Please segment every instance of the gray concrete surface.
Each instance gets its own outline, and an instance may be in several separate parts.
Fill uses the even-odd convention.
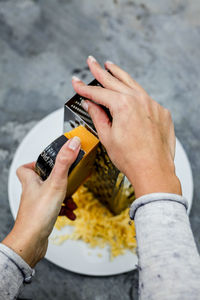
[[[152,97],[171,110],[175,124],[176,134],[186,149],[192,166],[195,187],[194,200],[190,218],[197,245],[200,250],[200,141],[200,17],[200,2],[196,0],[150,0],[146,1],[118,0],[103,1],[97,0],[46,0],[41,1],[23,0],[0,1],[0,238],[4,237],[12,227],[13,221],[8,204],[7,185],[9,167],[17,147],[24,136],[41,118],[56,109],[63,106],[65,99],[73,94],[71,83],[71,75],[78,75],[87,82],[92,78],[86,66],[85,59],[91,53],[102,63],[107,59],[116,62],[142,84]],[[93,278],[77,275],[57,267],[44,259],[36,268],[36,276],[32,284],[27,286],[21,294],[20,299],[29,299],[110,300],[115,299],[122,300],[137,299],[138,272],[134,271],[126,274],[105,278]]]

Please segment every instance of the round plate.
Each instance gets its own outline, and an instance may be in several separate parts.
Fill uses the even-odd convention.
[[[83,241],[66,240],[62,245],[54,245],[50,240],[46,258],[57,265],[68,270],[78,273],[95,276],[105,276],[118,274],[136,269],[137,260],[137,256],[134,254],[128,251],[123,255],[119,256],[112,261],[109,258],[109,250],[108,246],[103,249],[98,248],[92,249]],[[16,217],[20,200],[21,190],[21,186],[17,178],[16,173],[17,167],[28,162],[35,161],[44,148],[56,138],[63,133],[63,109],[59,109],[46,117],[37,124],[27,135],[19,146],[17,150],[10,168],[8,187],[9,200],[12,213],[15,219]],[[182,184],[183,194],[187,199],[189,203],[189,211],[191,207],[193,194],[193,182],[191,168],[186,154],[180,142],[177,139],[176,153],[175,160],[176,172]],[[70,229],[68,228],[64,228],[60,231],[54,229],[52,235],[64,233]]]

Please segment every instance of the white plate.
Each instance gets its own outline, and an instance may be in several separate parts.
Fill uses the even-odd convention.
[[[46,256],[47,259],[59,266],[66,269],[77,273],[95,276],[105,276],[118,274],[136,269],[137,259],[135,254],[127,251],[127,253],[116,258],[112,261],[109,260],[109,249],[107,248],[102,249],[98,248],[93,249],[89,248],[87,244],[82,241],[72,241],[68,240],[59,246],[55,245],[50,242]],[[17,178],[16,173],[17,167],[25,163],[36,160],[41,151],[57,137],[63,133],[63,109],[59,109],[46,117],[37,124],[27,135],[19,146],[17,150],[10,168],[8,188],[10,206],[12,214],[16,218],[21,192],[21,186]],[[191,168],[185,152],[179,141],[177,139],[176,155],[175,159],[176,171],[179,178],[182,184],[183,194],[188,200],[189,204],[189,211],[191,207],[193,194],[193,182]],[[53,235],[57,233],[62,234],[54,228]],[[67,228],[63,228],[62,233],[66,232]]]

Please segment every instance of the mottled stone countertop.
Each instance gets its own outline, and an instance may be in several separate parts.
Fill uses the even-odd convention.
[[[190,160],[194,177],[194,200],[190,218],[197,245],[200,250],[200,66],[200,2],[196,0],[162,0],[158,1],[120,0],[103,1],[99,0],[48,0],[44,1],[34,0],[0,0],[0,183],[0,233],[1,239],[12,229],[13,221],[8,202],[7,185],[9,167],[17,147],[25,135],[38,121],[51,112],[63,106],[65,99],[73,94],[71,83],[71,75],[78,75],[87,82],[92,79],[85,62],[87,56],[92,54],[102,63],[108,59],[117,63],[131,74],[148,92],[156,100],[170,109],[175,123],[176,135],[184,146]],[[20,299],[33,299],[104,300],[113,299],[124,300],[137,299],[138,274],[137,270],[117,276],[104,278],[81,276],[62,269],[43,259],[36,267],[36,276],[32,284],[27,286],[21,294]]]

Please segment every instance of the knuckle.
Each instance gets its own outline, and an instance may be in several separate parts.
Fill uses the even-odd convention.
[[[56,171],[54,170],[53,170],[50,179],[49,177],[49,181],[48,178],[46,182],[47,193],[49,193],[49,197],[51,195],[52,191],[65,191],[66,193],[67,183],[67,174],[66,172],[64,176],[63,173],[54,172]]]
[[[80,94],[83,94],[85,98],[91,99],[91,90],[89,86],[84,86],[81,92],[83,92]]]
[[[153,110],[152,109],[152,103],[149,101],[147,101],[146,105],[145,103],[146,109],[148,114],[151,115]],[[155,106],[155,108],[156,108],[156,107]]]
[[[159,110],[162,109],[161,105],[157,102],[154,100],[150,98],[147,98],[150,100],[148,101],[149,107],[150,107],[157,112],[161,111]]]
[[[98,81],[102,83],[106,80],[107,80],[107,76],[108,77],[106,73],[107,73],[107,72],[101,69],[97,70],[97,75],[96,73],[97,76],[96,77]]]
[[[151,105],[151,102],[148,96],[147,98],[146,95],[143,93],[139,91],[135,91],[134,99],[137,104],[137,105],[141,106],[141,104],[144,108]]]
[[[49,185],[49,189],[48,193],[49,199],[51,196],[51,192],[54,191],[62,191],[63,189],[62,185],[57,181],[56,180],[52,180]]]
[[[165,116],[166,114],[167,119],[171,120],[172,118],[171,113],[168,109],[164,108]]]
[[[104,86],[107,86],[111,84],[113,79],[111,74],[110,74],[105,70],[99,67],[99,68],[96,69],[96,73],[95,76],[98,81]]]
[[[103,71],[102,74],[102,80],[104,80],[105,85],[109,86],[113,86],[112,85],[114,81],[112,80],[114,80],[113,76],[106,71]]]
[[[139,94],[139,98],[141,102],[149,105],[149,106],[153,104],[153,102],[151,98],[144,93],[142,92],[137,93]]]
[[[69,165],[71,160],[70,150],[68,155],[67,155],[63,153],[61,153],[57,156],[56,161],[57,164],[64,165]]]
[[[17,176],[18,176],[20,172],[20,168],[22,167],[18,167],[16,171]]]
[[[91,100],[95,102],[95,96],[97,92],[101,89],[103,88],[99,86],[86,86],[84,90],[84,97]]]
[[[21,175],[22,170],[22,166],[21,166],[17,168],[16,173],[18,177]]]
[[[121,94],[119,98],[118,104],[117,106],[117,110],[118,112],[127,111],[125,110],[129,109],[131,103],[130,102],[130,96],[123,94]]]
[[[84,97],[84,98],[93,99],[91,98],[92,96],[92,86],[83,85],[85,86],[81,86],[79,89],[78,93]]]

